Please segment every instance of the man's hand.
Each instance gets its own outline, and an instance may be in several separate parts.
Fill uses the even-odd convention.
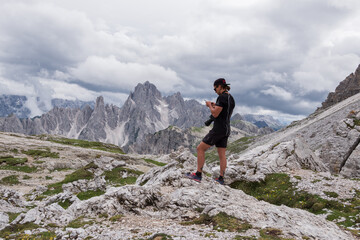
[[[210,108],[210,107],[214,108],[215,107],[215,103],[210,101],[206,101],[206,106]]]

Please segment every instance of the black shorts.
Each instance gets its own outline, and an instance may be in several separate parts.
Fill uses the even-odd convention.
[[[217,147],[221,148],[225,148],[227,147],[228,137],[226,134],[222,133],[217,133],[212,130],[203,138],[203,140],[202,141],[207,144],[211,146],[215,145]]]

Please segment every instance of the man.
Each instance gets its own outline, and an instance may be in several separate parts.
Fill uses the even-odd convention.
[[[210,131],[203,139],[201,143],[197,146],[197,173],[190,173],[186,174],[187,177],[198,182],[201,182],[202,176],[202,171],[205,161],[205,151],[214,145],[218,148],[217,149],[220,161],[220,177],[214,180],[221,184],[224,184],[224,178],[225,170],[227,165],[226,154],[226,150],[228,138],[230,134],[230,120],[233,110],[235,106],[235,102],[233,98],[229,93],[230,87],[226,82],[225,78],[220,78],[214,81],[214,91],[219,95],[215,103],[206,100],[206,106],[210,109],[214,122],[213,128]]]

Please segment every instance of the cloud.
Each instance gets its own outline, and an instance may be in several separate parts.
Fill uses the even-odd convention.
[[[261,90],[260,92],[265,94],[268,95],[273,96],[282,100],[288,101],[293,99],[293,97],[291,93],[280,87],[273,85],[269,86],[266,90]]]
[[[100,89],[111,89],[114,91],[131,91],[140,82],[150,81],[155,84],[158,88],[164,92],[172,91],[177,86],[182,85],[182,80],[177,76],[176,72],[158,65],[153,64],[129,63],[118,61],[114,56],[106,57],[106,58],[94,56],[90,56],[84,62],[80,63],[78,67],[70,69],[70,72],[74,78],[82,82],[88,83],[95,86],[100,87]]]
[[[37,96],[47,88],[51,94],[39,98],[46,99],[52,96],[91,100],[102,93],[114,103],[121,103],[139,82],[149,81],[155,84],[164,95],[180,91],[185,98],[206,99],[216,98],[212,89],[213,80],[224,76],[231,85],[231,92],[239,106],[296,116],[308,115],[319,106],[329,91],[333,91],[339,82],[355,70],[360,62],[360,35],[357,30],[360,23],[360,2],[353,0],[326,0],[312,1],[308,0],[292,2],[284,0],[229,1],[201,0],[174,2],[163,0],[152,2],[141,0],[135,2],[107,0],[103,5],[87,0],[31,1],[8,1],[0,5],[0,61],[1,93],[23,92],[16,89],[24,86],[26,95]],[[76,89],[76,95],[67,89]]]

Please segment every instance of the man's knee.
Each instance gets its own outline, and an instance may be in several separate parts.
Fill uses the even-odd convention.
[[[203,142],[201,142],[197,147],[197,152],[204,152],[210,147],[212,147],[210,145],[206,144]]]

